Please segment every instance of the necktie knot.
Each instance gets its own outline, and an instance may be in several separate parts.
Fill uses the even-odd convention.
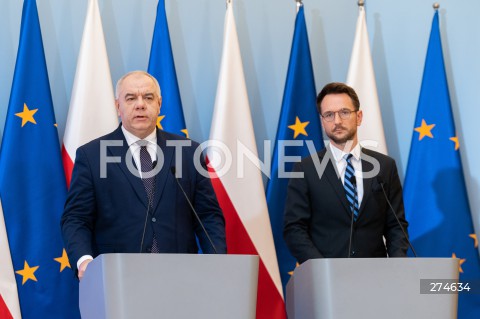
[[[350,154],[346,154],[345,153],[344,158],[348,164],[351,164],[351,159],[353,156],[353,154],[349,153]]]
[[[146,147],[147,146],[149,142],[147,140],[143,140],[141,139],[137,141],[136,144],[142,147]]]

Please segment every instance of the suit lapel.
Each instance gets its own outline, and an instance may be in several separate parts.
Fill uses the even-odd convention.
[[[111,134],[111,140],[115,140],[122,141],[122,146],[116,146],[108,147],[108,152],[113,156],[120,158],[120,163],[117,163],[126,178],[129,182],[134,190],[136,194],[146,208],[148,207],[148,201],[146,192],[141,178],[136,176],[131,172],[127,166],[127,160],[126,155],[129,149],[128,145],[125,138],[120,126]],[[132,162],[132,166],[136,171],[137,169],[134,165],[133,158],[129,157]]]
[[[351,214],[349,204],[346,198],[345,191],[341,179],[334,162],[334,158],[331,152],[327,146],[322,153],[321,151],[319,154],[320,161],[324,160],[326,154],[328,162],[324,173],[328,181],[334,190],[337,196],[342,204],[344,208],[349,217]]]
[[[153,207],[155,208],[153,212],[157,212],[156,208],[159,204],[165,187],[167,183],[167,178],[173,178],[173,175],[170,169],[175,149],[174,147],[167,147],[165,134],[161,130],[157,129],[157,143],[164,158],[163,164],[158,174],[156,175],[155,184],[155,193]],[[156,165],[162,164],[160,163]]]
[[[357,218],[361,218],[363,209],[364,209],[367,201],[372,192],[372,182],[373,178],[363,178],[363,188],[364,192],[361,205],[360,206],[359,213],[359,217]],[[363,147],[361,150],[361,159],[363,176],[366,173],[370,172],[373,170],[373,166],[371,162],[364,160],[362,155],[365,153]],[[372,154],[368,154],[366,155],[372,156]]]

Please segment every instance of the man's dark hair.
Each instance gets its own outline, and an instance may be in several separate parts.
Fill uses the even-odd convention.
[[[326,95],[333,94],[346,94],[349,96],[356,111],[360,110],[360,103],[357,95],[353,88],[343,83],[337,82],[332,82],[325,85],[318,95],[316,100],[317,106],[317,110],[321,115],[321,103]]]

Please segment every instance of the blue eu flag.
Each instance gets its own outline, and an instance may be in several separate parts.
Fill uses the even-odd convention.
[[[316,92],[303,6],[301,6],[297,14],[288,70],[279,122],[277,132],[272,161],[271,178],[267,186],[266,195],[281,278],[284,289],[296,265],[296,260],[289,252],[283,238],[283,221],[285,202],[287,191],[288,179],[283,176],[283,172],[292,172],[294,162],[283,161],[290,156],[295,157],[297,161],[302,158],[315,153],[324,147],[319,115],[316,110]]]
[[[178,85],[169,32],[165,9],[165,0],[159,0],[157,8],[157,13],[150,55],[148,72],[156,78],[160,85],[162,93],[162,107],[157,122],[158,128],[170,132],[188,137],[188,132],[186,128],[180,94]]]
[[[444,63],[439,27],[438,11],[433,20],[414,128],[404,188],[404,199],[407,218],[410,224],[409,231],[412,243],[420,257],[455,257],[460,259],[460,280],[466,282],[480,280],[480,261],[477,249],[478,241],[473,229],[472,219],[467,196],[459,148],[459,138],[455,129]],[[459,297],[458,318],[476,318],[480,312],[480,299],[478,294],[460,293]]]
[[[53,109],[37,9],[35,0],[24,0],[18,52],[0,156],[0,192],[13,265],[16,276],[22,318],[79,318],[78,297],[78,283],[73,274],[64,248],[60,232],[60,221],[66,194],[66,187],[60,153],[59,139]]]

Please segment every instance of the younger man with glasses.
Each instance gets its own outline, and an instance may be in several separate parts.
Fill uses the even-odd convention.
[[[296,164],[293,171],[303,173],[303,178],[292,178],[289,183],[285,209],[284,236],[287,245],[293,256],[301,263],[313,258],[366,257],[405,257],[408,247],[406,236],[407,221],[405,219],[402,190],[395,162],[391,157],[363,148],[358,144],[357,127],[361,125],[363,116],[358,97],[352,88],[342,83],[328,83],[317,96],[317,108],[321,116],[323,128],[330,141],[326,148]]]

